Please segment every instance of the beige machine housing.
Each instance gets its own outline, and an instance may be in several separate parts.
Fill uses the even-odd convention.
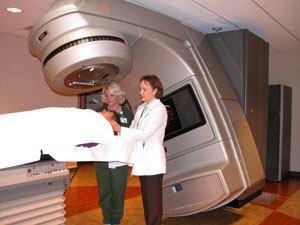
[[[201,111],[205,122],[200,125],[174,136],[164,142],[167,152],[167,172],[164,177],[163,183],[164,215],[169,216],[184,216],[221,207],[241,196],[245,198],[260,190],[264,185],[265,176],[253,137],[235,94],[222,68],[210,47],[206,38],[202,33],[186,26],[173,19],[135,5],[119,0],[109,1],[87,0],[58,0],[33,28],[29,36],[29,49],[41,62],[46,79],[51,88],[56,92],[69,95],[92,91],[100,88],[103,83],[112,80],[117,80],[125,92],[128,100],[134,110],[140,103],[138,82],[141,75],[148,74],[155,74],[160,77],[164,87],[165,96],[169,96],[187,86],[195,98],[194,102]]]

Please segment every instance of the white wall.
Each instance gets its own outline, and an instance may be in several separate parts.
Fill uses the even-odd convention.
[[[64,96],[54,93],[45,82],[40,63],[37,58],[33,57],[28,50],[27,38],[1,33],[0,34],[0,104],[1,102],[0,110],[0,114],[30,110],[39,108],[56,106],[57,107],[77,107],[77,96]]]
[[[283,54],[277,54],[273,53],[275,54],[270,54],[269,75],[269,84],[283,84],[292,87],[292,105],[291,144],[290,170],[296,172],[300,172],[300,119],[299,114],[300,116],[300,54],[287,55]]]

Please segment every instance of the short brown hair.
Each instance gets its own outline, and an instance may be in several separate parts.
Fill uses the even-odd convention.
[[[155,96],[157,99],[161,99],[159,98],[163,97],[163,87],[161,82],[159,78],[155,75],[145,75],[140,78],[140,82],[145,81],[149,83],[153,89],[157,88],[157,92]]]

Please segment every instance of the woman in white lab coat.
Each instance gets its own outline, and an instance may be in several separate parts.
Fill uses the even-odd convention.
[[[142,192],[145,220],[147,225],[160,225],[162,217],[162,182],[163,176],[166,172],[166,160],[163,142],[167,120],[167,112],[166,108],[159,99],[163,96],[163,88],[161,82],[157,76],[153,75],[147,75],[140,78],[140,96],[143,103],[138,108],[133,121],[132,122],[130,128],[120,127],[116,122],[111,122],[112,124],[113,130],[119,132],[121,136],[127,136],[136,139],[138,144],[135,161],[132,171],[133,175],[139,176]]]

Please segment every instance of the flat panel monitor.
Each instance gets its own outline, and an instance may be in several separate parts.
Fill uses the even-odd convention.
[[[164,141],[166,141],[187,132],[204,125],[206,121],[202,111],[191,85],[186,85],[165,96],[161,100],[165,105],[167,109],[168,115],[168,120],[165,135]]]

